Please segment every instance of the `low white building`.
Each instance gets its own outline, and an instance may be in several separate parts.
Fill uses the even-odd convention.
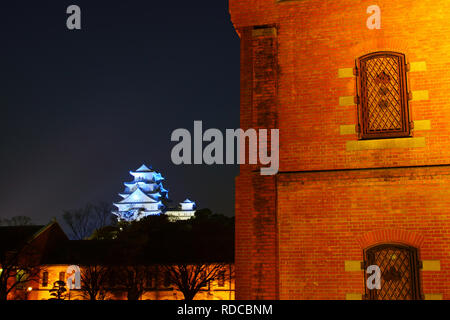
[[[196,204],[192,201],[188,199],[186,199],[186,200],[180,203],[178,208],[174,210],[167,210],[165,213],[169,218],[170,221],[187,220],[195,216]]]

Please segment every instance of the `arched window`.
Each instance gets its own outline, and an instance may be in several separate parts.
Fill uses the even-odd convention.
[[[357,60],[358,88],[358,106],[359,132],[360,138],[365,139],[399,137],[405,137],[410,135],[410,123],[408,103],[408,95],[406,73],[406,60],[404,55],[400,53],[390,52],[376,52],[361,57]]]
[[[367,285],[367,280],[370,275],[365,272],[366,293],[365,298],[371,300],[417,300],[421,299],[419,275],[419,264],[417,250],[416,248],[400,244],[382,244],[364,250],[364,264],[366,271],[369,266],[377,266],[380,270],[381,274],[380,282],[382,288],[376,289],[369,289]]]

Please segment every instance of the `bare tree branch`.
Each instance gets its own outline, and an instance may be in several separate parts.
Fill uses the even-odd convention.
[[[66,210],[63,214],[63,219],[69,227],[71,232],[71,238],[78,240],[82,240],[87,238],[90,236],[96,231],[104,227],[111,225],[115,223],[114,217],[111,212],[111,208],[109,204],[105,203],[101,203],[98,205],[87,204],[84,208],[73,210]]]
[[[110,268],[105,265],[85,265],[80,268],[82,269],[81,276],[81,290],[84,297],[92,301],[95,300],[103,300],[106,298],[107,290],[107,283],[109,278]]]
[[[177,288],[177,289],[183,293],[185,300],[193,300],[198,292],[211,281],[217,278],[220,272],[226,270],[226,263],[198,263],[188,264],[182,263],[173,265],[169,264],[163,265],[162,268],[169,276],[170,280]]]
[[[33,247],[27,243],[20,248],[13,250],[0,253],[0,264],[1,268],[0,275],[0,300],[7,300],[9,294],[19,287],[25,286],[33,282],[38,282],[40,273],[43,269],[40,265],[40,253]]]
[[[0,219],[0,226],[26,226],[33,225],[32,220],[30,217],[24,216],[16,216],[9,219]]]
[[[128,266],[119,266],[115,268],[115,272],[117,283],[120,286],[124,288],[127,293],[128,300],[139,300],[142,296],[145,291],[148,274],[150,271],[148,266],[140,265],[132,265]]]

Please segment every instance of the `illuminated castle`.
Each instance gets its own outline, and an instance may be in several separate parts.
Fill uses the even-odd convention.
[[[177,209],[168,209],[165,204],[169,199],[167,190],[163,187],[162,181],[165,179],[160,173],[144,165],[135,171],[129,171],[134,178],[133,182],[124,182],[125,188],[124,192],[119,194],[123,199],[119,202],[113,204],[118,208],[111,213],[117,216],[120,221],[138,221],[145,217],[153,215],[167,214],[171,220],[180,220],[188,219],[194,216],[196,204],[188,199],[181,203]]]

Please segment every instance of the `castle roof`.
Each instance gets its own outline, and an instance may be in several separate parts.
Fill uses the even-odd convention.
[[[151,173],[157,173],[152,169],[151,169],[144,165],[143,165],[140,167],[135,171],[130,171],[129,173],[134,176],[140,176]]]
[[[137,189],[126,198],[119,202],[119,203],[123,204],[132,203],[156,203],[159,201],[156,201],[145,193],[138,187]]]
[[[153,170],[151,169],[151,165],[149,169],[144,163],[143,165],[136,170],[136,172],[152,172]]]
[[[135,184],[140,184],[153,185],[156,183],[154,182],[149,180],[145,181],[139,180],[141,181],[137,180],[139,181],[125,182],[124,181],[124,185],[127,187],[131,187],[137,185]]]

